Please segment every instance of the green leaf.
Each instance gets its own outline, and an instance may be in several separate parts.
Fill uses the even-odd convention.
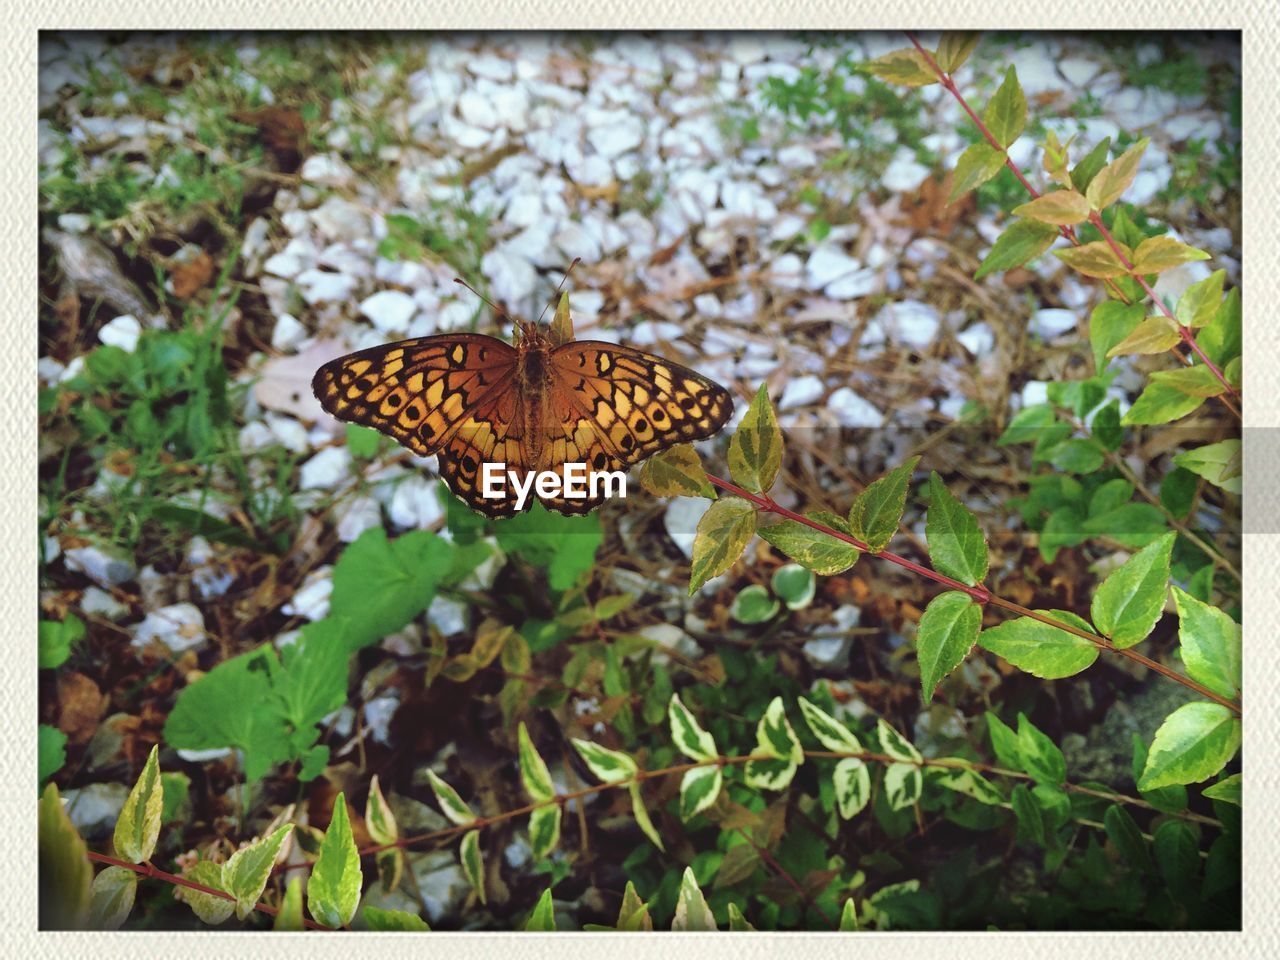
[[[519,764],[523,786],[530,799],[537,803],[551,800],[555,795],[555,788],[548,769],[543,759],[532,742],[525,723],[521,721],[518,727],[518,748]]]
[[[999,806],[1005,804],[1005,798],[998,789],[973,769],[956,769],[945,773],[937,779],[940,784],[956,792],[966,795],[986,805]]]
[[[745,766],[744,778],[748,785],[762,789],[780,790],[789,784],[804,757],[803,750],[787,718],[781,697],[774,697],[757,725],[757,745],[754,753],[763,754],[774,759],[749,761]]]
[[[1184,263],[1209,259],[1209,254],[1167,236],[1149,237],[1138,244],[1134,251],[1133,260],[1134,272],[1146,275],[1161,273]],[[1221,300],[1221,278],[1218,284],[1218,300]],[[1188,293],[1198,285],[1188,288]],[[1216,311],[1217,300],[1213,306]]]
[[[1201,701],[1195,701],[1183,705],[1168,716],[1155,735],[1144,771],[1138,783],[1140,790],[1152,790],[1163,786],[1201,782],[1217,774],[1237,753],[1241,742],[1241,722],[1228,708],[1220,704]]]
[[[1187,287],[1180,297],[1175,308],[1175,316],[1178,322],[1184,326],[1195,328],[1204,327],[1214,320],[1222,306],[1225,277],[1225,271],[1220,269],[1214,272],[1210,276]],[[1194,250],[1198,255],[1192,259],[1208,259],[1209,255],[1202,251]]]
[[[774,571],[770,581],[773,591],[782,599],[789,610],[798,610],[806,608],[813,600],[816,589],[816,581],[812,572],[800,564],[785,564]]]
[[[953,171],[952,188],[947,200],[948,205],[954,203],[957,199],[992,179],[1005,167],[1006,155],[985,142],[977,142],[968,147],[960,156]]]
[[[1064,472],[1081,475],[1093,473],[1101,467],[1104,461],[1103,453],[1092,440],[1083,438],[1071,438],[1054,447],[1049,457],[1049,462],[1055,467]]]
[[[367,905],[360,911],[367,930],[378,932],[430,932],[430,927],[419,915],[402,910],[394,909],[382,909]]]
[[[1188,804],[1188,793],[1184,785],[1175,785],[1148,791],[1139,791],[1140,795],[1155,808],[1165,813],[1176,813],[1185,810]],[[1131,737],[1133,749],[1131,771],[1135,784],[1139,780],[1146,765],[1148,754],[1147,744],[1138,733],[1134,732]]]
[[[1142,156],[1150,142],[1148,138],[1144,137],[1129,148],[1119,157],[1107,165],[1092,179],[1087,188],[1086,195],[1093,210],[1100,211],[1117,201],[1132,182],[1137,173]]]
[[[744,932],[755,931],[756,929],[751,923],[746,920],[737,904],[731,900],[727,908],[730,932]]]
[[[982,617],[981,609],[967,594],[953,590],[938,595],[928,605],[920,620],[916,643],[921,674],[922,690],[925,702],[931,700],[939,682],[962,662],[978,638]]]
[[[38,631],[38,668],[43,669],[55,669],[63,664],[69,656],[71,648],[85,635],[85,625],[80,619],[69,613],[64,621],[56,621],[40,620]]]
[[[1154,855],[1161,874],[1172,893],[1179,898],[1186,898],[1194,888],[1199,874],[1201,858],[1195,833],[1189,825],[1179,820],[1167,820],[1155,828],[1153,840]]]
[[[944,72],[950,75],[960,68],[969,58],[978,45],[981,35],[978,31],[948,31],[941,35],[935,55],[935,61]]]
[[[438,804],[445,815],[454,825],[465,826],[470,824],[476,820],[475,814],[452,787],[429,768],[426,769],[428,779]]]
[[[1176,454],[1173,459],[1175,464],[1232,493],[1240,493],[1242,489],[1242,451],[1241,440],[1229,439]]]
[[[158,839],[163,805],[163,789],[158,762],[158,745],[152,747],[147,760],[121,811],[116,823],[114,834],[114,846],[118,856],[133,863],[141,863],[150,859],[153,853]]]
[[[1090,340],[1097,372],[1103,372],[1114,347],[1125,341],[1145,318],[1145,307],[1142,303],[1126,304],[1116,300],[1106,300],[1094,309],[1090,317]]]
[[[44,930],[72,930],[84,928],[89,916],[93,868],[87,856],[87,848],[65,810],[55,785],[49,784],[44,789],[39,804],[37,877],[39,889],[39,929]]]
[[[486,902],[483,863],[479,845],[479,829],[467,831],[464,835],[460,845],[460,860],[464,873],[482,905]]]
[[[1094,595],[1091,606],[1091,617],[1098,630],[1119,648],[1128,648],[1143,640],[1151,631],[1160,617],[1166,600],[1170,570],[1170,560],[1175,534],[1169,533],[1140,550],[1107,577]]]
[[[746,624],[755,624],[765,622],[777,614],[781,605],[769,593],[767,589],[758,584],[750,584],[736,595],[729,613],[736,621]]]
[[[930,558],[937,570],[970,586],[980,584],[988,572],[988,552],[986,542],[976,517],[951,494],[935,470],[930,473],[930,501],[927,513],[926,537]]]
[[[692,868],[686,866],[682,876],[671,930],[689,932],[715,931],[717,929],[714,916],[697,883]]]
[[[1241,806],[1242,784],[1241,774],[1237,773],[1224,778],[1204,789],[1203,794],[1206,798],[1217,800],[1237,806]]]
[[[551,932],[556,930],[552,897],[550,887],[543,892],[525,924],[523,930],[531,932]]]
[[[633,780],[628,784],[628,789],[632,802],[632,811],[638,825],[642,831],[660,850],[666,851],[661,836],[653,825],[643,801],[639,781]]]
[[[719,754],[713,736],[699,725],[695,717],[682,702],[678,695],[673,694],[668,704],[668,716],[673,743],[680,752],[694,761],[709,761],[717,758]]]
[[[1022,768],[1038,782],[1051,785],[1060,785],[1066,781],[1066,764],[1064,755],[1057,745],[1046,735],[1031,723],[1023,713],[1019,713],[1017,730],[1018,750],[1022,760]]]
[[[105,868],[94,877],[91,887],[91,897],[89,913],[89,929],[102,931],[118,929],[128,917],[134,904],[137,886],[137,873],[126,868],[112,865]]]
[[[974,280],[980,280],[992,273],[1001,272],[1023,265],[1045,252],[1059,235],[1059,230],[1051,225],[1031,220],[1018,220],[1004,230],[983,259],[974,275]]]
[[[680,785],[680,815],[683,820],[687,821],[697,814],[713,805],[722,787],[722,774],[719,766],[702,766],[684,772]]]
[[[1121,422],[1126,425],[1154,425],[1167,423],[1185,416],[1195,410],[1203,403],[1205,398],[1189,396],[1173,388],[1157,382],[1151,382],[1122,418]]]
[[[853,899],[851,897],[844,902],[838,929],[841,932],[855,932],[859,930],[856,907]]]
[[[920,458],[914,455],[898,467],[874,481],[858,495],[851,507],[849,517],[849,527],[853,536],[867,544],[870,552],[879,552],[885,548],[896,532],[904,510],[906,494],[912,473]]]
[[[994,713],[987,711],[985,715],[993,750],[1000,765],[1004,767],[1026,772],[1021,753],[1017,734]]]
[[[1093,664],[1099,656],[1099,645],[1026,616],[1004,622],[983,631],[978,638],[979,645],[1004,659],[1017,668],[1042,679],[1057,679],[1075,675]],[[1066,611],[1051,610],[1046,613],[1061,622],[1092,632],[1088,624],[1080,618]]]
[[[293,830],[293,824],[286,824],[275,831],[268,837],[259,839],[239,849],[222,865],[220,887],[236,897],[235,910],[238,919],[243,920],[254,910],[268,880],[281,846]]]
[[[560,838],[561,818],[561,807],[557,804],[550,803],[531,810],[528,832],[532,859],[539,861],[545,859],[557,846]]]
[[[756,532],[763,539],[798,563],[818,574],[833,575],[848,569],[858,560],[859,550],[850,544],[791,519],[786,519],[779,523],[759,528]],[[852,536],[847,522],[836,514],[824,512],[810,512],[805,514],[807,518]]]
[[[1073,190],[1058,190],[1043,194],[1028,202],[1015,207],[1012,212],[1016,216],[1025,218],[1056,226],[1071,225],[1080,223],[1087,219],[1090,211],[1088,202],[1083,195]]]
[[[648,912],[647,904],[639,896],[632,881],[628,880],[625,887],[616,927],[617,930],[633,932],[653,930],[653,924]]]
[[[744,550],[756,530],[757,519],[754,505],[739,497],[727,497],[713,502],[698,523],[692,553],[689,593],[690,597],[707,581],[727,570]]]
[[[289,880],[282,903],[273,923],[273,930],[278,931],[297,932],[305,929],[302,906],[303,880],[301,876],[295,875]]]
[[[1223,611],[1200,601],[1174,584],[1173,591],[1177,613],[1180,619],[1179,630],[1180,653],[1191,677],[1215,692],[1229,698],[1239,698],[1242,679],[1242,638],[1240,625]]]
[[[382,436],[377,430],[349,422],[346,426],[346,444],[349,451],[352,456],[359,459],[370,459],[376,455],[381,444]]]
[[[1071,184],[1079,191],[1086,191],[1091,181],[1106,164],[1111,144],[1111,137],[1105,137],[1071,170]]]
[[[378,775],[374,774],[371,779],[365,814],[366,826],[371,838],[379,845],[394,843],[399,839],[398,827],[394,815],[381,790]]]
[[[1139,870],[1146,871],[1152,866],[1146,842],[1132,816],[1118,804],[1113,804],[1107,808],[1104,817],[1104,824],[1108,837],[1119,852],[1129,863]]]
[[[1242,349],[1242,314],[1240,290],[1237,286],[1229,292],[1211,321],[1198,332],[1196,342],[1214,363],[1221,366],[1231,360],[1240,356]]]
[[[342,927],[348,924],[354,915],[359,899],[362,881],[360,860],[351,829],[344,793],[339,792],[334,802],[333,814],[325,833],[319,854],[307,883],[307,907],[313,918],[321,924],[334,928]]]
[[[1045,429],[1056,423],[1056,414],[1049,404],[1035,404],[1022,408],[1011,420],[997,441],[997,446],[1005,446],[1035,442]]]
[[[880,717],[877,721],[877,732],[883,751],[894,759],[917,765],[923,762],[922,756],[912,743],[900,734]]]
[[[566,590],[575,585],[580,577],[595,566],[596,552],[603,540],[598,512],[583,516],[566,516],[548,511],[540,504],[535,504],[529,511],[494,523],[495,535],[502,550],[509,554],[516,553],[533,565],[547,568],[549,584],[556,590]]]
[[[46,724],[40,724],[38,732],[38,782],[42,787],[47,779],[59,771],[66,762],[65,746],[68,738],[61,730]]]
[[[628,754],[605,748],[589,741],[573,738],[572,743],[595,776],[605,783],[618,783],[634,777],[638,769],[636,763]]]
[[[871,783],[870,776],[866,763],[860,758],[849,757],[838,761],[833,771],[832,778],[839,814],[844,819],[850,819],[867,806],[871,797]]]
[[[442,572],[449,569],[453,546],[430,531],[411,531],[389,542],[382,527],[374,527],[364,532],[344,550],[334,569],[331,611],[333,617],[347,617],[349,621],[348,649],[359,649],[401,629],[431,604]]]
[[[1035,845],[1043,847],[1048,846],[1048,835],[1041,808],[1036,802],[1031,792],[1025,784],[1020,783],[1013,787],[1010,799],[1012,808],[1018,821],[1020,835]]]
[[[1144,355],[1165,352],[1178,343],[1181,339],[1176,327],[1165,316],[1154,316],[1145,319],[1135,326],[1125,338],[1110,348],[1107,354],[1108,357],[1136,354]]]
[[[641,486],[655,496],[701,496],[714,499],[716,492],[708,479],[700,457],[692,445],[687,443],[676,445],[651,457],[641,466],[638,476]]]
[[[347,643],[350,621],[339,619],[325,619],[305,624],[299,642],[284,647],[280,654],[283,669],[275,674],[272,688],[284,718],[296,731],[309,730],[346,702],[348,675],[349,647]]]
[[[1119,403],[1114,398],[1095,413],[1089,428],[1093,436],[1105,449],[1113,451],[1119,448],[1123,441],[1123,432],[1120,422]]]
[[[1015,141],[1024,129],[1027,116],[1027,106],[1025,97],[1018,81],[1014,67],[1010,66],[1001,85],[989,103],[983,115],[984,121],[990,132],[1001,145],[1006,148]]]
[[[1182,367],[1172,370],[1156,371],[1151,374],[1151,380],[1190,396],[1207,398],[1219,395],[1227,389],[1226,384],[1205,365],[1198,363],[1188,367]]]
[[[752,493],[766,493],[773,484],[781,465],[783,440],[766,387],[762,384],[730,442],[728,461],[731,477]]]
[[[835,752],[860,752],[863,748],[855,736],[847,727],[805,698],[801,697],[797,699],[803,716],[812,733],[826,749]]]
[[[921,798],[923,787],[922,771],[918,765],[905,763],[891,763],[884,770],[883,786],[888,804],[892,810],[901,810],[912,806]]]
[[[189,905],[200,920],[211,925],[219,925],[229,918],[236,909],[235,899],[229,899],[189,887],[183,887],[181,892],[182,898]],[[221,877],[222,873],[221,865],[205,860],[196,863],[185,872],[185,878],[215,890],[223,890]]]

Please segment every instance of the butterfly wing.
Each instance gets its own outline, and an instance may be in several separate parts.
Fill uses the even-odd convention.
[[[313,391],[326,411],[339,419],[371,427],[389,435],[421,457],[442,452],[455,437],[460,427],[494,396],[510,388],[515,376],[517,353],[510,345],[491,337],[475,334],[444,334],[383,345],[343,356],[321,366],[312,380]]]
[[[523,419],[517,406],[523,402],[513,381],[507,388],[491,394],[465,417],[439,452],[439,472],[453,493],[473,509],[491,518],[507,517],[517,513],[517,497],[508,472],[513,472],[524,482],[531,467],[522,431]],[[492,490],[501,495],[486,498],[484,470],[487,463],[500,464],[500,483],[492,483]],[[520,509],[527,509],[534,499],[531,493]]]
[[[552,380],[547,443],[543,449],[543,464],[555,467],[565,462],[585,462],[589,471],[621,471],[668,447],[712,436],[726,424],[734,407],[729,391],[693,370],[639,350],[601,341],[571,341],[554,349],[551,359]],[[586,513],[605,499],[603,493],[583,500],[543,498],[544,505],[563,513]]]

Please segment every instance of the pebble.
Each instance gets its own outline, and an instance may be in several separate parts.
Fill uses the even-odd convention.
[[[295,616],[314,621],[322,619],[328,615],[333,586],[332,577],[333,569],[332,565],[324,565],[310,572],[306,577],[302,585],[294,594],[290,601],[282,606],[281,611],[288,616]]]
[[[1076,329],[1080,317],[1074,310],[1051,308],[1036,311],[1031,317],[1028,325],[1031,332],[1045,339],[1051,339],[1060,335]]]
[[[282,352],[290,352],[296,350],[306,338],[308,332],[305,326],[290,314],[286,313],[278,317],[274,326],[271,340],[273,349]]]
[[[885,329],[891,331],[896,341],[904,345],[922,351],[931,346],[936,340],[941,319],[937,309],[931,305],[919,301],[908,300],[887,304],[877,316],[877,322]]]
[[[827,402],[827,409],[833,412],[841,426],[852,428],[881,428],[884,424],[884,415],[872,404],[851,388],[846,386],[839,388],[832,393]]]
[[[116,599],[113,595],[95,586],[89,586],[84,592],[79,605],[81,610],[86,614],[99,615],[112,620],[117,620],[126,614],[130,608]]]
[[[382,290],[363,300],[360,305],[360,312],[369,319],[378,330],[391,334],[407,334],[411,320],[418,308],[414,298],[408,294],[397,290]]]
[[[357,279],[343,274],[323,271],[316,269],[308,269],[299,274],[296,279],[305,301],[312,306],[326,303],[350,301],[358,283]]]
[[[434,627],[445,637],[461,633],[468,628],[468,607],[462,602],[446,597],[437,595],[432,601],[427,611],[428,623]]]
[[[381,525],[381,508],[377,499],[371,496],[360,496],[352,499],[338,509],[338,521],[336,530],[339,540],[344,543],[350,543],[357,539],[364,531]]]
[[[162,643],[171,653],[178,654],[186,651],[203,649],[207,642],[203,614],[193,603],[179,603],[150,611],[135,630],[131,645],[137,648],[143,648],[154,642]]]
[[[115,318],[103,326],[99,332],[99,340],[104,344],[118,347],[128,353],[134,353],[142,330],[139,320],[135,317],[127,314]]]
[[[130,787],[122,783],[111,782],[89,784],[80,788],[69,788],[63,794],[64,808],[70,820],[83,839],[91,841],[105,837],[113,830],[130,792]]]
[[[685,556],[691,558],[697,524],[712,502],[703,498],[673,497],[668,502],[664,517],[664,526],[672,540]]]
[[[973,355],[980,358],[988,355],[994,349],[995,341],[994,333],[986,323],[978,322],[973,324],[957,335],[957,340]]]
[[[786,410],[802,406],[806,406],[821,398],[826,388],[822,380],[818,376],[806,375],[788,380],[778,404],[779,410]]]
[[[396,484],[388,509],[390,520],[397,527],[403,529],[432,529],[445,518],[445,509],[439,497],[439,481],[416,475],[411,475]]]
[[[347,478],[351,471],[352,459],[346,446],[323,449],[301,466],[300,474],[300,488],[304,490],[317,489],[331,489]]]
[[[102,587],[110,587],[133,580],[136,575],[136,568],[132,559],[119,548],[102,549],[95,545],[68,548],[64,552],[64,563],[69,570],[81,572]]]

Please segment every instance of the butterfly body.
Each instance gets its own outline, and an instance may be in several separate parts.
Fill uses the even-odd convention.
[[[491,517],[510,516],[532,502],[519,503],[509,486],[501,496],[485,496],[484,464],[502,464],[502,470],[524,478],[531,472],[560,472],[566,463],[584,463],[591,472],[620,471],[672,445],[713,436],[727,421],[734,405],[726,389],[688,368],[641,351],[608,342],[549,337],[533,324],[521,322],[516,346],[481,334],[441,334],[371,348],[330,361],[317,371],[312,386],[324,409],[339,419],[377,428],[420,456],[438,455],[440,474],[453,493],[474,509]],[[537,495],[545,507],[567,514],[587,513],[603,501],[603,493],[579,498]]]

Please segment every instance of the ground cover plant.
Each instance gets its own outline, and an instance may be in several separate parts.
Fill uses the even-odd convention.
[[[927,930],[1239,929],[1242,696],[1239,36],[851,35],[183,36],[46,35],[41,48],[39,919],[43,928],[366,930]],[[510,335],[480,298],[685,364],[729,390],[736,409],[719,435],[665,449],[632,471],[628,496],[581,517],[541,509],[489,520],[447,493],[436,467],[374,430],[333,420],[310,395],[314,371],[339,355],[409,337],[464,331]]]

